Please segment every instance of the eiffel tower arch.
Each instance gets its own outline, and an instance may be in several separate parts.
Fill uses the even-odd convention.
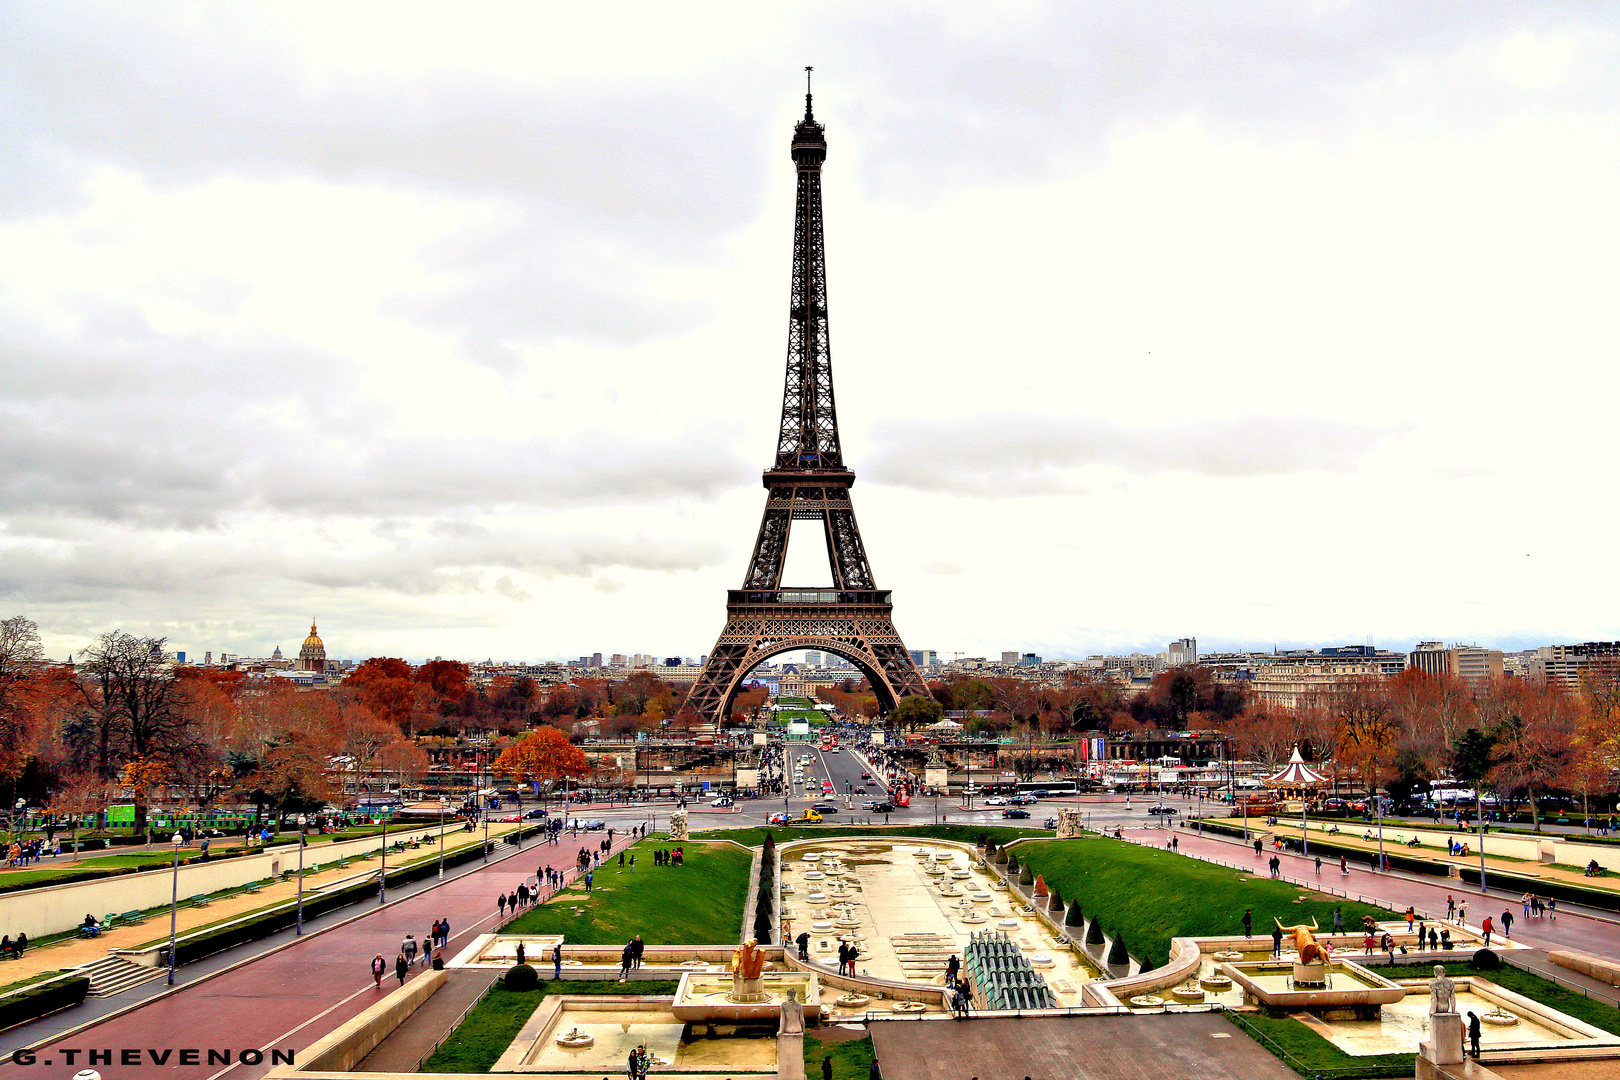
[[[850,491],[856,477],[842,459],[833,392],[822,221],[821,168],[827,149],[823,126],[814,120],[811,94],[807,92],[805,117],[795,127],[791,151],[798,175],[787,362],[781,423],[774,464],[761,478],[768,493],[764,514],[742,588],[728,592],[727,623],[686,701],[703,720],[716,724],[726,718],[747,674],[758,664],[780,653],[808,649],[830,652],[846,659],[866,675],[885,713],[905,695],[927,695],[927,689],[892,621],[891,592],[876,588],[855,517]],[[820,522],[834,583],[831,588],[794,588],[781,582],[791,528],[803,520]]]

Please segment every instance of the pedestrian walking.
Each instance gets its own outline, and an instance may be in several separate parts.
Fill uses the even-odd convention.
[[[823,1080],[833,1080],[833,1065],[830,1055],[822,1058],[822,1067],[821,1071]]]
[[[628,861],[629,871],[633,873],[635,865],[635,853],[630,851]]]
[[[808,950],[809,934],[806,932],[801,932],[795,939],[799,953],[799,959],[802,961],[808,961]]]
[[[431,967],[431,963],[433,955],[433,941],[431,936],[423,939],[421,957],[424,968]]]
[[[1532,898],[1530,893],[1526,892],[1522,897],[1522,915],[1526,918],[1530,918],[1531,906],[1531,902]]]
[[[502,892],[497,898],[499,913],[503,918],[505,914],[506,904],[506,895]]]
[[[881,1074],[878,1063],[875,1059],[869,1068],[868,1080],[881,1080]]]
[[[554,979],[560,980],[560,970],[562,959],[561,944],[559,942],[554,945],[551,956],[554,966]]]
[[[1446,920],[1449,922],[1455,921],[1456,907],[1456,899],[1448,893],[1447,898],[1447,913]]]
[[[1246,938],[1252,937],[1252,909],[1245,909],[1241,919],[1242,924]]]
[[[838,948],[838,965],[837,969],[838,973],[842,975],[846,972],[848,964],[849,944],[841,942]]]
[[[440,933],[442,945],[447,945],[450,934],[450,924],[447,918],[443,918],[440,923],[441,927]]]
[[[382,954],[377,953],[371,963],[371,969],[374,979],[375,986],[380,989],[381,978],[386,974],[387,968],[386,962]]]
[[[1349,871],[1347,863],[1347,858],[1341,854],[1340,863],[1341,876],[1349,876]]]
[[[412,935],[407,934],[404,939],[401,946],[401,952],[405,957],[408,965],[414,962],[418,947],[417,943]]]
[[[514,915],[518,908],[518,898],[516,892],[514,891],[508,894],[507,901],[508,906]]]
[[[1472,1055],[1477,1061],[1480,1056],[1481,1022],[1477,1014],[1470,1010],[1468,1014],[1467,1034]]]
[[[1505,909],[1501,916],[1501,922],[1502,932],[1505,939],[1511,940],[1511,927],[1514,920],[1514,917],[1510,909]]]
[[[633,953],[632,957],[634,969],[640,969],[642,965],[642,958],[645,951],[645,943],[642,939],[641,935],[637,934],[634,938],[632,943],[633,947]]]
[[[1459,925],[1466,924],[1467,912],[1467,899],[1462,899],[1458,905],[1458,917],[1457,921]]]
[[[1483,937],[1483,943],[1488,949],[1493,929],[1493,921],[1490,916],[1486,916],[1483,921],[1482,925]]]
[[[590,872],[585,873],[585,879],[587,891],[593,891],[593,886],[594,874]]]
[[[1556,921],[1556,898],[1550,896],[1546,901],[1546,909],[1548,917],[1551,921]]]
[[[958,974],[960,970],[960,962],[958,957],[953,953],[947,961],[945,978],[947,987],[954,988],[956,984]]]
[[[519,884],[516,891],[517,898],[520,906],[527,907],[529,900],[529,891],[526,882]]]
[[[1273,943],[1272,956],[1280,959],[1283,934],[1281,926],[1274,926],[1271,934]]]
[[[1343,936],[1342,908],[1336,906],[1333,913],[1333,933],[1337,936]]]
[[[397,955],[395,963],[395,974],[401,986],[405,982],[409,966],[403,953]]]
[[[517,944],[515,952],[517,965],[522,965],[526,963],[526,951],[524,942],[520,939]]]
[[[1322,867],[1322,860],[1319,854],[1314,860],[1316,873],[1319,875]]]
[[[618,981],[623,983],[627,980],[633,961],[634,950],[632,944],[626,943],[621,952],[621,964],[618,976]]]
[[[852,977],[856,976],[856,962],[861,954],[857,946],[850,944],[847,963],[848,975]]]

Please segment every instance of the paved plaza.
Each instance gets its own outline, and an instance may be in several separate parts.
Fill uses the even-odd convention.
[[[1082,1020],[1056,1018],[915,1022],[897,1021],[872,1024],[871,1033],[885,1080],[1003,1080],[1029,1076],[1039,1080],[1295,1080],[1295,1075],[1218,1013],[1176,1015],[1102,1016]]]

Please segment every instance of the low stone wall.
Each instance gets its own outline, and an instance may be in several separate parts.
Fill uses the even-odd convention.
[[[82,924],[85,913],[101,916],[168,905],[174,885],[172,867],[82,882],[68,883],[0,894],[0,923],[13,935],[22,930],[31,938],[70,931]],[[178,893],[182,902],[193,895],[208,894],[275,877],[298,866],[297,843],[275,846],[260,854],[188,864],[178,869]],[[384,842],[380,835],[347,841],[309,845],[304,850],[305,868],[378,851]],[[404,829],[389,834],[390,843],[410,834]],[[129,849],[119,849],[120,853],[134,853]],[[404,857],[420,856],[421,850]],[[457,833],[458,838],[474,835]]]
[[[1548,952],[1549,960],[1555,964],[1614,986],[1620,986],[1620,963],[1568,951],[1560,950]]]
[[[303,1052],[297,1066],[284,1066],[272,1071],[269,1076],[288,1075],[304,1072],[348,1073],[426,1001],[444,985],[448,975],[443,970],[427,972],[390,994],[383,1000],[315,1042]]]

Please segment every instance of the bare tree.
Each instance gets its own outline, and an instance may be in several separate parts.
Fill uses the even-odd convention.
[[[94,745],[88,748],[88,763],[102,780],[112,780],[132,767],[146,782],[136,785],[135,826],[137,833],[145,829],[147,805],[143,794],[159,771],[184,767],[189,759],[202,755],[206,748],[186,702],[185,690],[175,677],[166,656],[166,638],[137,638],[120,630],[103,635],[84,655],[84,666],[90,678],[85,689],[94,707]]]

